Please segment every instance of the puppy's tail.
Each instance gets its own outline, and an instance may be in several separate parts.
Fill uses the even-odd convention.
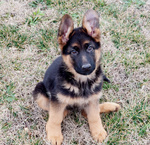
[[[47,92],[45,87],[43,83],[44,82],[41,82],[37,84],[33,92],[33,97],[36,102],[37,102],[41,109],[42,108],[44,110],[49,111],[50,100],[49,97],[46,92]]]

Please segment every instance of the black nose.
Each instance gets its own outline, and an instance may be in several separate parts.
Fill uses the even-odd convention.
[[[82,70],[87,71],[89,71],[91,67],[91,64],[87,63],[87,64],[82,65]]]

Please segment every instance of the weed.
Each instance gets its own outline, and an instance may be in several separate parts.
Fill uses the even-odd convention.
[[[110,88],[115,90],[117,93],[119,91],[119,87],[116,85],[114,85],[110,83],[104,82],[103,87],[104,90],[109,90]]]
[[[42,21],[42,17],[44,16],[44,13],[39,10],[41,9],[36,10],[38,11],[33,12],[33,14],[28,18],[26,18],[26,21],[28,25],[29,26],[37,24],[37,23]]]
[[[13,92],[15,88],[14,85],[15,84],[11,82],[9,85],[6,85],[6,90],[4,96],[3,94],[3,99],[8,102],[10,103],[17,100],[16,96],[15,98],[15,93]]]

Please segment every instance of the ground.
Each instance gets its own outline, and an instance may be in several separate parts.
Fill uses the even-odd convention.
[[[45,0],[1,0],[0,3],[0,139],[0,144],[5,145],[25,144],[44,145],[49,144],[46,140],[45,124],[48,118],[48,113],[41,110],[33,100],[32,96],[32,92],[36,84],[43,79],[45,71],[52,62],[60,53],[60,49],[57,42],[57,30],[62,16],[67,13],[72,16],[76,27],[81,26],[82,17],[87,10],[92,8],[100,14],[100,21],[102,52],[102,67],[107,77],[111,80],[110,84],[104,82],[103,91],[103,95],[100,102],[111,101],[121,104],[122,108],[118,113],[101,114],[104,127],[108,131],[108,136],[102,144],[106,144],[111,145],[115,144],[122,145],[146,145],[150,144],[150,83],[150,0],[79,0],[75,1]],[[86,145],[97,144],[91,137],[86,119],[78,112],[73,112],[66,117],[62,124],[62,130],[64,137],[63,145]]]

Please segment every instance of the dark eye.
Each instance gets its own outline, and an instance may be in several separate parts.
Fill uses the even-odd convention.
[[[87,52],[92,52],[94,49],[94,47],[90,45],[89,45],[87,49]]]
[[[73,55],[77,55],[78,53],[78,51],[74,50],[72,50],[71,53]]]

